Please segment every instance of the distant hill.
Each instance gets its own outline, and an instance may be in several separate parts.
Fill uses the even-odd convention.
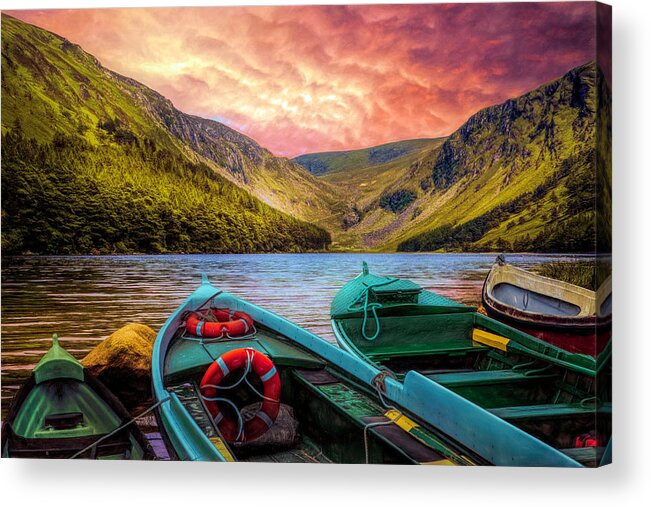
[[[357,150],[315,153],[302,155],[292,159],[313,174],[321,176],[327,173],[355,170],[384,164],[422,150],[438,141],[435,139],[415,139],[388,143],[381,145]]]
[[[339,200],[332,189],[289,160],[276,157],[252,140],[219,123],[184,114],[160,94],[135,81],[104,68],[96,59],[69,40],[2,14],[2,199],[3,253],[47,253],[214,252],[299,251],[326,248],[331,239],[328,231],[304,221],[336,216]]]

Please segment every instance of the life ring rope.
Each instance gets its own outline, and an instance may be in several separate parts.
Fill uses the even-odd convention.
[[[217,358],[211,365],[204,376],[199,387],[199,393],[202,399],[207,402],[207,407],[213,418],[215,425],[224,433],[224,437],[228,440],[238,442],[253,440],[266,432],[273,424],[277,415],[280,401],[280,380],[276,367],[267,356],[251,348],[244,349],[234,349]],[[220,396],[210,396],[203,393],[202,389],[225,390],[230,390],[241,384],[243,381],[254,393],[263,399],[263,406],[251,417],[244,420],[241,412],[232,401]],[[239,360],[243,351],[245,356],[242,376],[234,383],[225,387],[209,380],[216,378],[220,380],[226,377],[231,371],[228,362]],[[249,381],[247,377],[253,368],[253,362],[258,357],[262,357],[264,365],[270,364],[270,368],[264,373],[256,372],[265,386],[264,394],[260,393]],[[231,421],[225,417],[218,407],[217,402],[223,402],[229,405],[235,413],[237,418],[237,434],[232,436]],[[247,426],[256,418],[260,419],[265,425],[252,426],[247,430]],[[276,396],[268,396],[268,390],[275,393],[277,392]]]
[[[211,307],[206,309],[190,311],[184,315],[184,329],[182,337],[189,340],[204,342],[217,341],[222,339],[237,340],[249,339],[256,335],[257,331],[253,319],[245,312],[223,308],[215,308]],[[194,336],[186,336],[186,332]]]

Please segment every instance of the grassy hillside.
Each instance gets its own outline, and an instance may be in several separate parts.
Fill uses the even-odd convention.
[[[447,249],[483,250],[594,251],[596,235],[595,219],[596,177],[595,157],[598,92],[602,87],[603,77],[593,62],[572,70],[560,78],[520,97],[479,112],[448,139],[434,159],[431,198],[436,213],[397,240],[397,248],[404,251]],[[610,115],[609,105],[607,110],[601,114]]]
[[[357,150],[315,153],[302,155],[292,159],[313,174],[320,176],[337,172],[348,172],[373,166],[379,166],[413,153],[421,151],[437,141],[436,139],[416,139],[389,143],[382,145]]]
[[[610,118],[609,92],[595,63],[588,63],[522,96],[478,112],[448,138],[382,165],[358,167],[344,171],[327,172],[321,177],[332,183],[344,186],[355,201],[356,219],[336,241],[349,247],[384,251],[464,250],[469,251],[506,250],[535,251],[593,251],[595,246],[595,158],[597,113]],[[606,173],[600,186],[607,208],[601,215],[609,216],[609,188]],[[607,146],[601,158],[605,167],[609,150]],[[597,90],[603,91],[598,107]]]
[[[414,150],[402,156],[381,164],[354,167],[350,167],[346,170],[337,170],[326,173],[320,178],[343,190],[341,194],[347,196],[349,210],[344,217],[342,225],[344,229],[333,234],[333,247],[346,250],[355,250],[373,248],[382,243],[383,239],[376,239],[375,235],[380,231],[398,231],[404,227],[404,222],[410,221],[415,212],[403,213],[415,199],[425,194],[428,187],[428,179],[432,169],[431,165],[423,161],[437,153],[445,138],[424,142],[419,150]]]
[[[193,117],[177,111],[167,99],[137,82],[102,67],[97,60],[77,46],[57,35],[2,15],[2,201],[3,253],[180,252],[213,252],[296,251],[325,248],[331,239],[327,231],[293,217],[333,215],[330,203],[339,204],[332,193],[300,167],[284,159],[278,159],[246,137],[218,123]],[[276,210],[251,195],[262,194],[265,201],[281,208],[283,203],[291,216]]]
[[[402,141],[360,150],[302,155],[293,161],[276,157],[253,140],[217,122],[179,112],[168,99],[141,84],[104,68],[95,58],[59,36],[2,15],[2,202],[3,252],[87,253],[92,252],[297,251],[326,248],[329,242],[334,250],[411,251],[443,250],[594,251],[597,227],[600,251],[610,250],[610,91],[595,63],[588,63],[524,95],[478,112],[448,138]],[[595,211],[595,196],[599,195],[601,206]]]

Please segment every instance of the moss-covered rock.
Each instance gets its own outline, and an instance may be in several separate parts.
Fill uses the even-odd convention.
[[[127,408],[132,408],[149,402],[151,398],[151,361],[152,349],[156,334],[149,326],[138,324],[129,324],[116,331],[92,350],[81,362],[90,372],[98,378],[124,403]]]

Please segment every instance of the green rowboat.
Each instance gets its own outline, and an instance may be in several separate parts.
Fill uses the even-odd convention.
[[[423,289],[412,281],[373,275],[364,262],[362,273],[343,287],[333,300],[331,307],[332,326],[339,345],[372,366],[388,370],[400,381],[417,372],[439,386],[447,389],[504,421],[517,427],[584,465],[594,466],[600,463],[611,434],[611,367],[609,346],[597,359],[586,355],[568,353],[476,312],[476,307],[463,305]],[[456,416],[461,420],[467,419],[467,413],[459,412]]]
[[[2,429],[2,457],[41,458],[139,459],[148,459],[152,457],[149,446],[142,434],[134,424],[126,424],[132,419],[122,404],[104,385],[84,369],[83,365],[59,345],[58,336],[54,334],[52,346],[35,367],[33,373],[16,395]]]
[[[212,286],[204,275],[203,282],[170,317],[161,329],[154,344],[152,363],[152,378],[159,427],[173,458],[183,460],[332,463],[390,463],[395,464],[580,466],[576,461],[413,371],[397,382],[369,363],[346,352],[275,314]],[[227,324],[231,330],[246,328],[245,335],[202,336],[205,329],[218,329],[217,319],[208,324],[197,324],[197,316],[230,315],[247,323],[233,321]],[[464,411],[479,426],[461,424],[456,414]],[[247,428],[259,427],[262,419],[269,429],[261,434],[247,434]],[[262,356],[267,358],[256,366]]]

